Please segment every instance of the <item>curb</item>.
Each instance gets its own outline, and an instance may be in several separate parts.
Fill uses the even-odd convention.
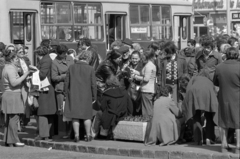
[[[25,145],[38,147],[45,148],[51,148],[57,150],[71,151],[84,153],[88,153],[106,155],[124,156],[129,157],[144,158],[148,158],[169,159],[239,159],[239,155],[225,154],[207,154],[191,152],[170,151],[157,151],[133,149],[119,148],[113,148],[103,147],[95,146],[97,147],[82,145],[83,144],[76,145],[64,143],[54,142],[38,141],[34,141],[34,139],[27,138],[23,138],[22,137],[21,142],[25,143]],[[0,140],[3,140],[4,135],[0,132]]]

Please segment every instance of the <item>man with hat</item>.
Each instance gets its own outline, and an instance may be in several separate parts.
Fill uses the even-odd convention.
[[[126,38],[121,42],[125,45],[123,46],[127,46],[129,48],[130,54],[134,51],[133,48],[133,44],[132,46],[133,43],[130,39]]]
[[[123,46],[121,47],[120,47],[119,51],[122,55],[122,58],[120,63],[119,64],[120,71],[118,73],[118,77],[121,84],[121,85],[127,89],[128,89],[129,84],[128,77],[130,77],[130,69],[129,71],[128,67],[130,63],[130,51],[128,46]]]

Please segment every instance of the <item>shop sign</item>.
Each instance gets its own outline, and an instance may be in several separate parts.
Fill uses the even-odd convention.
[[[132,27],[131,29],[131,33],[147,33],[147,27]]]
[[[197,11],[206,11],[223,10],[227,10],[227,2],[229,2],[230,0],[193,0],[194,9]],[[230,4],[230,9],[240,9],[240,0],[231,0],[231,1]]]

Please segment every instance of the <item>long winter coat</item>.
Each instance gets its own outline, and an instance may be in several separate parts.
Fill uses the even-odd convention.
[[[39,106],[38,111],[38,115],[51,115],[55,114],[57,110],[57,106],[56,102],[55,93],[54,89],[52,85],[48,86],[49,90],[48,91],[40,92],[39,99],[38,97]],[[47,77],[51,85],[51,69],[52,61],[49,55],[45,55],[39,62],[38,68],[39,70],[39,74],[40,80],[44,80]]]
[[[213,119],[216,125],[218,124],[218,105],[217,96],[215,92],[213,83],[212,82],[209,78],[201,76],[195,76],[190,80],[188,84],[186,94],[183,103],[183,109],[184,115],[187,121],[195,115],[196,111],[196,110],[200,110],[214,113],[214,119]]]
[[[122,88],[110,88],[103,93],[101,104],[101,108],[102,112],[103,112],[101,122],[102,120],[102,125],[104,129],[109,129],[110,127],[114,127],[117,123],[120,120],[124,117],[132,114],[133,110],[132,102],[130,97],[128,95],[127,91]]]
[[[97,95],[96,82],[95,72],[93,67],[84,62],[80,61],[79,61],[72,65],[70,66],[66,77],[64,87],[64,91],[66,96],[66,100],[64,112],[64,116],[69,117],[67,118],[84,119],[91,119],[92,117],[92,102],[96,100]]]
[[[232,60],[227,60],[216,67],[216,72],[214,78],[214,84],[220,88],[219,93],[218,91],[219,111],[219,121],[218,123],[220,127],[226,128],[230,128],[239,129],[240,127],[240,75],[240,61]]]

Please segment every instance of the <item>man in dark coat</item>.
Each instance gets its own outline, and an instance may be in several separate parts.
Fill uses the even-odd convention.
[[[93,67],[96,72],[96,70],[99,64],[99,56],[96,49],[92,46],[90,39],[89,39],[85,37],[81,39],[80,40],[78,43],[78,52],[84,50],[85,50],[89,51],[90,55],[89,55],[91,58],[89,62],[89,65]]]

